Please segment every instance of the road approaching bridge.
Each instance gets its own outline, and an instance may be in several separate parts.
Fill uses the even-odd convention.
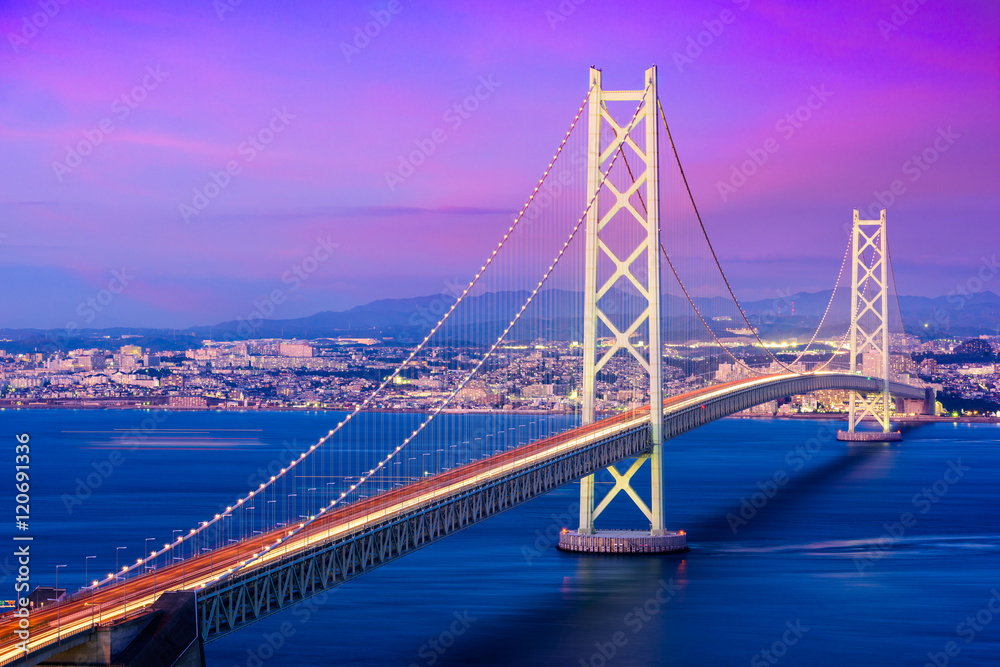
[[[232,632],[485,519],[615,463],[649,451],[649,408],[644,406],[416,481],[373,497],[334,509],[289,538],[294,525],[283,527],[133,578],[81,591],[32,613],[30,652],[26,655],[17,648],[17,619],[9,615],[2,620],[3,638],[0,642],[0,664],[34,665],[65,649],[87,642],[97,627],[113,625],[146,614],[159,596],[168,591],[190,591],[197,597],[199,641],[209,641]],[[782,397],[827,389],[881,392],[882,380],[840,373],[789,373],[736,381],[704,388],[664,400],[664,438],[671,438],[725,416]],[[924,399],[925,389],[892,382],[889,388],[897,398]]]

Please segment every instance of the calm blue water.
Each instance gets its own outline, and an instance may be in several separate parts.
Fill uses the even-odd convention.
[[[832,421],[728,420],[718,422],[669,442],[665,477],[669,527],[687,529],[692,552],[681,557],[579,557],[552,548],[558,528],[573,524],[577,487],[567,487],[427,548],[304,605],[206,647],[209,665],[755,665],[1000,665],[1000,426],[932,424],[907,431],[903,444],[851,448],[827,438]],[[26,431],[32,437],[34,569],[47,584],[54,581],[54,565],[64,563],[59,585],[82,586],[85,556],[92,555],[89,575],[111,572],[117,545],[135,559],[148,536],[165,543],[174,529],[186,529],[247,490],[247,479],[293,439],[305,445],[336,422],[333,413],[178,413],[160,426],[164,439],[175,429],[205,429],[206,449],[151,447],[128,453],[88,499],[68,507],[62,498],[109,456],[122,429],[138,425],[149,413],[121,411],[7,411],[0,411],[0,437],[7,438],[13,472],[13,434]],[[642,527],[639,515],[618,502],[600,521],[607,527]],[[0,556],[3,587],[11,586],[10,556]]]

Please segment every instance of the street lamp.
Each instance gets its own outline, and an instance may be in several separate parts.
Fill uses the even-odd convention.
[[[57,643],[60,639],[61,621],[61,606],[59,603],[59,588],[58,586],[59,570],[61,568],[67,567],[67,565],[64,564],[55,566],[56,572],[56,586],[55,584],[57,615]]]
[[[221,516],[220,520],[221,524],[221,537],[217,535],[216,548],[220,548],[220,543],[224,547],[226,543],[228,537],[228,533],[226,531],[226,519],[231,517],[231,515],[224,512]]]
[[[148,541],[155,541],[156,537],[149,537],[144,539],[144,546],[143,555],[148,551]],[[144,571],[148,573],[148,561],[143,564],[144,566]]]
[[[88,564],[89,566],[88,560],[97,558],[94,556],[85,556],[85,584],[84,588],[88,587],[87,586],[87,581],[89,581],[88,574]]]
[[[119,562],[119,551],[128,548],[124,546],[120,546],[116,548],[116,559],[115,576],[115,580],[117,580],[119,570],[118,566]]]
[[[182,590],[186,583],[185,572],[185,567],[186,563],[185,563],[183,558],[175,556],[171,558],[173,561],[180,560],[182,561]]]
[[[202,547],[201,549],[203,552],[206,551],[210,553],[210,572],[214,569],[214,550],[209,547]]]
[[[292,502],[290,498],[297,497],[298,493],[287,494],[286,503],[286,525],[291,525],[291,506]]]
[[[126,594],[127,584],[127,580],[123,579],[123,616],[127,614],[127,601]],[[120,572],[118,568],[119,554],[117,553],[121,550],[128,548],[125,546],[120,546],[116,548],[116,566],[115,579],[116,581]]]
[[[94,580],[91,585],[92,601],[91,599],[92,615],[92,627],[94,624],[94,608],[95,604],[94,595],[98,584],[98,580]]]
[[[246,533],[248,538],[252,538],[255,523],[254,520],[254,516],[255,504],[244,506],[245,511],[250,513],[247,519],[247,530],[241,529],[241,534],[240,539],[244,539],[244,533]]]

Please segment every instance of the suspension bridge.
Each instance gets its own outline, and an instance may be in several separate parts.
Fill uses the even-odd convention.
[[[605,90],[600,69],[591,69],[588,92],[536,187],[466,288],[357,406],[288,465],[204,522],[84,588],[22,615],[13,611],[1,618],[0,664],[204,665],[203,645],[554,489],[580,481],[580,524],[563,530],[558,547],[569,552],[668,553],[687,551],[686,532],[666,528],[661,472],[666,441],[709,422],[786,397],[824,391],[850,392],[845,441],[881,441],[900,437],[891,428],[892,411],[903,403],[933,410],[933,393],[892,368],[892,274],[884,210],[879,220],[855,220],[829,302],[808,342],[795,353],[775,353],[740,305],[716,255],[687,180],[658,95],[656,67],[647,70],[642,90]],[[574,411],[560,422],[538,418],[534,434],[468,433],[441,417],[450,407],[468,401],[471,389],[524,380],[513,345],[557,336],[565,325],[580,366],[572,379]],[[373,412],[399,382],[436,363],[448,369],[434,408],[400,420]],[[688,241],[703,243],[706,256],[688,260],[661,236],[661,213],[681,206],[693,220]],[[594,523],[613,499],[627,497],[648,520],[648,528],[598,529]],[[568,312],[548,296],[553,286],[582,285],[582,312]],[[727,304],[708,306],[693,293],[710,272]],[[836,296],[842,281],[849,303],[834,336],[821,335],[836,324]],[[688,312],[665,317],[664,288],[685,302]],[[644,500],[629,481],[648,467],[652,497]],[[675,163],[675,189],[660,162],[661,144],[669,144]],[[614,486],[598,500],[595,473],[610,471]],[[624,390],[632,407],[611,410],[609,397]],[[661,278],[661,258],[673,280],[666,287]],[[701,277],[687,267],[708,259]],[[664,331],[663,322],[678,323],[682,331]],[[722,377],[720,359],[727,359],[730,377]],[[574,132],[586,116],[586,133]]]

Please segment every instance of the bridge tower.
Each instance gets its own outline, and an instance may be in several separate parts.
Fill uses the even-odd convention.
[[[591,68],[588,126],[587,200],[595,199],[587,214],[585,259],[583,376],[582,381],[582,422],[587,425],[595,420],[595,389],[597,375],[619,351],[632,355],[648,376],[651,414],[649,432],[651,447],[623,473],[613,466],[608,468],[616,484],[595,507],[594,474],[581,479],[579,530],[562,532],[559,545],[563,550],[597,552],[663,552],[687,550],[684,532],[668,533],[664,526],[662,488],[662,443],[663,439],[660,250],[658,119],[657,71],[655,65],[645,71],[645,87],[641,90],[603,90],[601,69]],[[651,531],[596,531],[593,523],[610,502],[623,490],[650,521]],[[645,306],[629,324],[615,323],[617,304],[603,299],[619,280],[626,280],[639,295],[638,301]],[[642,230],[633,246],[622,249],[604,242],[605,226],[622,218],[638,222]],[[631,162],[623,160],[635,182],[621,192],[603,175],[619,151],[624,159],[626,151],[635,154]],[[651,478],[651,498],[648,506],[629,483],[648,460]],[[632,119],[615,119],[606,102],[633,102],[642,105]],[[599,352],[597,343],[598,321],[611,332],[612,344]],[[644,351],[636,333],[645,324],[648,334]]]
[[[880,377],[883,391],[869,395],[851,390],[848,420],[848,431],[838,431],[838,439],[848,441],[890,441],[901,440],[901,433],[890,431],[890,397],[889,388],[890,376],[888,304],[888,274],[889,266],[886,231],[886,210],[882,209],[878,220],[863,220],[859,218],[859,211],[854,209],[851,248],[852,258],[852,274],[850,346],[850,372]],[[867,416],[873,417],[881,428],[881,432],[856,432],[856,426]],[[867,263],[864,256],[870,248],[871,255]]]

